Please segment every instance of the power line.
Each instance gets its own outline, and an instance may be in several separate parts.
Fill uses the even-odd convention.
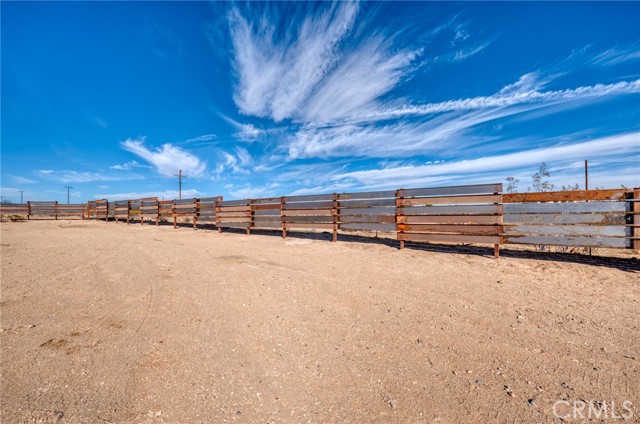
[[[22,190],[20,190],[20,204],[23,204],[23,195],[24,191]]]
[[[67,187],[67,204],[71,203],[70,202],[69,200],[70,196],[70,189],[73,189],[73,187],[69,186],[65,186],[66,189]]]
[[[187,177],[186,176],[182,174],[182,169],[181,171],[180,169],[178,174],[174,174],[175,177],[178,177],[179,187],[179,198],[181,201],[182,181],[183,179]]]

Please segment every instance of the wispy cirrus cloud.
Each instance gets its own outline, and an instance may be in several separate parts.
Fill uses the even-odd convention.
[[[616,95],[640,93],[640,79],[631,81],[623,81],[611,84],[598,84],[571,89],[548,91],[540,91],[530,88],[535,87],[532,81],[527,82],[528,77],[521,77],[518,82],[507,86],[498,93],[490,96],[484,96],[418,105],[409,104],[398,108],[383,109],[369,114],[361,114],[353,119],[367,121],[393,119],[411,116],[432,115],[445,112],[478,110],[478,109],[501,108],[526,104],[564,102],[575,100]]]
[[[113,165],[109,167],[110,169],[122,171],[127,171],[131,170],[135,168],[151,168],[151,166],[144,165],[137,162],[138,161],[132,160],[134,161],[130,161],[123,164],[119,164]]]
[[[229,14],[229,22],[234,52],[234,66],[239,79],[234,94],[234,100],[242,113],[263,117],[272,117],[276,122],[292,117],[305,99],[324,76],[335,64],[337,46],[353,25],[359,5],[351,1],[338,4],[334,4],[321,14],[308,16],[298,25],[294,32],[281,40],[276,39],[276,25],[264,16],[257,22],[250,22],[234,7]]]
[[[32,171],[37,175],[47,180],[63,183],[87,183],[109,181],[119,181],[125,178],[129,180],[136,180],[143,179],[142,176],[134,174],[127,174],[126,177],[115,175],[110,175],[98,172],[79,171],[69,170],[50,170],[44,169],[42,170],[38,170]]]
[[[443,182],[452,182],[465,176],[489,173],[491,178],[500,180],[505,177],[508,171],[520,169],[524,167],[532,168],[544,161],[552,161],[556,164],[573,163],[587,157],[596,159],[609,157],[613,154],[617,156],[640,155],[640,132],[630,133],[563,145],[559,145],[536,149],[531,149],[507,154],[482,157],[474,159],[423,165],[411,165],[342,173],[332,177],[333,181],[356,180],[360,185],[371,188],[384,188],[400,186],[421,186]],[[479,178],[473,178],[476,183]]]
[[[234,91],[234,99],[241,113],[273,119],[276,123],[288,118],[300,123],[325,121],[345,117],[357,110],[372,108],[376,99],[387,93],[412,72],[414,62],[422,53],[422,48],[395,48],[392,36],[385,36],[378,32],[354,42],[352,30],[359,7],[356,2],[333,3],[322,13],[308,16],[283,37],[276,37],[276,24],[267,20],[264,16],[258,21],[250,21],[234,8],[229,16],[234,58],[234,66],[238,81]],[[351,47],[343,46],[348,41]]]
[[[19,176],[11,175],[11,179],[17,184],[33,184],[37,183],[37,180],[35,180]]]
[[[640,44],[637,43],[632,45],[624,47],[615,47],[601,52],[593,57],[590,61],[591,64],[602,66],[611,66],[634,60],[640,60]]]
[[[122,147],[126,150],[145,160],[160,174],[167,177],[171,177],[180,170],[186,174],[195,178],[203,176],[206,170],[206,163],[195,155],[181,148],[168,143],[164,144],[158,148],[149,148],[145,146],[146,138],[142,137],[137,139],[127,139],[121,143]]]
[[[247,124],[241,123],[231,118],[224,115],[221,115],[224,120],[237,130],[234,135],[237,140],[248,142],[253,142],[258,140],[266,135],[267,131],[262,129],[258,128],[252,124]]]

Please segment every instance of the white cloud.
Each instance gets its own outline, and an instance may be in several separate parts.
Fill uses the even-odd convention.
[[[234,148],[235,155],[220,149],[218,152],[222,160],[216,166],[215,172],[218,176],[227,170],[230,170],[234,173],[245,174],[249,174],[250,172],[248,168],[254,164],[253,158],[246,148],[239,146]]]
[[[565,145],[555,146],[500,155],[483,157],[475,159],[428,165],[393,167],[371,170],[342,173],[333,177],[335,181],[354,180],[367,187],[386,188],[405,186],[422,186],[439,182],[449,182],[464,176],[468,179],[469,175],[487,173],[493,175],[499,174],[506,175],[506,171],[527,167],[535,166],[544,161],[551,163],[573,162],[589,158],[607,157],[613,155],[618,158],[640,153],[640,132],[635,132]],[[483,182],[474,176],[474,182]]]
[[[23,177],[18,176],[14,176],[12,175],[11,177],[13,181],[17,184],[33,184],[37,182],[36,180],[31,179]]]
[[[145,160],[152,165],[157,172],[164,176],[171,177],[181,169],[185,175],[193,177],[202,177],[206,170],[206,162],[201,161],[197,156],[169,143],[164,144],[159,148],[151,150],[144,145],[145,137],[137,139],[127,139],[121,143],[123,148]]]
[[[591,61],[592,64],[602,66],[611,66],[620,64],[629,61],[640,59],[640,44],[636,44],[626,47],[617,47],[606,50],[596,55]]]
[[[93,122],[98,126],[101,128],[106,128],[108,127],[108,123],[101,118],[97,117],[93,117]]]
[[[418,105],[409,105],[398,108],[390,108],[367,114],[362,114],[354,118],[354,120],[366,121],[392,119],[404,117],[430,115],[453,111],[465,111],[492,108],[501,108],[518,105],[537,103],[565,102],[575,100],[625,94],[640,93],[640,79],[609,84],[598,84],[570,89],[540,92],[535,90],[521,91],[527,84],[531,85],[531,82],[525,83],[522,76],[518,82],[507,86],[498,93],[490,96],[484,96]]]
[[[491,43],[487,42],[475,46],[463,49],[458,50],[451,56],[449,56],[449,59],[455,62],[464,60],[474,56],[480,53],[486,49]]]
[[[244,124],[236,121],[224,115],[221,115],[223,119],[224,119],[237,130],[234,137],[242,141],[251,142],[258,140],[266,134],[266,131],[258,128],[251,124]]]
[[[273,183],[263,186],[246,186],[242,188],[234,190],[230,190],[230,194],[233,199],[246,199],[266,197],[275,196],[277,193],[274,191],[281,186],[277,183]]]
[[[380,107],[374,101],[392,89],[413,70],[411,66],[422,50],[404,50],[391,54],[391,43],[380,36],[376,36],[363,43],[354,51],[344,55],[343,61],[319,84],[315,93],[309,97],[300,114],[305,122],[326,122],[353,115],[356,111],[369,110]]]
[[[116,170],[127,171],[136,168],[151,168],[150,166],[144,165],[141,164],[134,160],[123,164],[118,164],[108,167],[111,169]]]
[[[276,27],[264,18],[259,22],[248,22],[235,7],[229,15],[229,20],[234,51],[234,66],[239,78],[238,84],[235,89],[234,100],[242,113],[264,117],[268,116],[278,121],[292,116],[315,86],[335,64],[337,46],[353,25],[358,9],[358,4],[354,2],[335,3],[323,13],[313,17],[306,17],[293,33],[278,42],[276,38]]]
[[[218,137],[214,134],[205,134],[199,136],[182,141],[181,144],[186,144],[203,143],[212,141],[216,139]]]
[[[122,180],[124,176],[108,175],[98,172],[85,172],[69,170],[61,170],[57,171],[47,170],[36,170],[34,173],[46,179],[62,183],[86,183],[106,181],[113,181]],[[126,178],[130,180],[135,180],[142,179],[143,177],[133,174],[127,174]]]

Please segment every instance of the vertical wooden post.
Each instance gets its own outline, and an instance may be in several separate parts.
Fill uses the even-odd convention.
[[[332,209],[333,225],[333,238],[332,242],[337,242],[337,229],[339,220],[339,216],[338,207],[339,207],[338,200],[338,195],[335,193],[333,193],[333,205]]]
[[[31,208],[30,201],[27,201],[27,220],[30,220],[31,210]]]
[[[130,224],[130,213],[131,207],[130,202],[132,201],[128,200],[127,201],[127,224]]]
[[[160,214],[160,203],[156,198],[156,226],[159,226]]]
[[[56,220],[58,220],[58,201],[55,201],[54,203],[55,219]]]
[[[254,221],[252,204],[252,200],[250,199],[246,199],[249,208],[247,213],[249,218],[249,222],[247,223],[246,234],[250,235],[252,224],[253,226]]]
[[[499,244],[495,244],[494,247],[494,256],[495,258],[499,258],[500,252],[500,243],[503,243],[502,242],[502,235],[504,231],[503,224],[503,215],[501,212],[499,216],[500,228],[500,242]],[[502,188],[502,184],[500,184],[500,190],[499,192],[495,192],[492,194],[496,195],[500,195],[500,199],[499,203],[494,203],[499,207],[502,203],[502,193],[501,195]]]
[[[217,228],[218,233],[222,233],[222,229],[219,225],[220,221],[220,218],[219,214],[221,210],[219,204],[219,202],[223,201],[223,197],[222,196],[218,196],[216,201],[215,204],[215,221]]]
[[[286,231],[286,218],[284,206],[285,204],[285,197],[283,196],[284,197],[280,197],[281,219],[282,232],[282,236],[283,240],[287,236]]]
[[[400,197],[400,191],[403,189],[398,189],[395,193],[395,216],[396,228],[397,238],[403,231],[400,226],[403,224],[403,219],[399,213],[399,209],[402,205],[401,206],[401,201],[402,197]],[[404,240],[399,240],[399,249],[403,249],[405,245]]]
[[[193,221],[193,228],[196,229],[197,229],[197,220],[198,212],[199,198],[195,198],[194,201],[194,210],[192,219]]]
[[[633,204],[632,208],[633,214],[633,235],[634,239],[632,245],[633,250],[640,251],[640,188],[634,188],[633,193]]]

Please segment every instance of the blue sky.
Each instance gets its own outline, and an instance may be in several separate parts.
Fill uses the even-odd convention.
[[[223,195],[226,199],[297,194],[502,182],[510,176],[520,179],[519,190],[525,192],[540,162],[547,161],[554,185],[579,183],[583,187],[583,161],[590,162],[590,187],[640,186],[640,3],[553,2],[531,3],[376,2],[364,3],[54,2],[1,2],[1,68],[1,185],[3,198],[19,202],[21,189],[28,200],[66,200],[66,186],[73,186],[71,202],[100,198],[120,199],[156,195],[167,199],[177,197],[177,170],[185,172],[183,197]]]

